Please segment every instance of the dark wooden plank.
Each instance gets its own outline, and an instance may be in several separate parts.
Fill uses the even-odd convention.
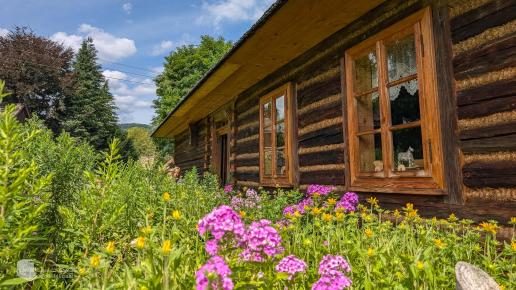
[[[257,139],[256,141],[252,143],[248,142],[247,144],[236,144],[236,154],[255,153],[259,151],[259,144]]]
[[[463,152],[468,153],[483,153],[503,151],[512,151],[516,150],[516,134],[508,134],[510,135],[505,135],[488,138],[478,139],[465,140],[461,141],[461,148]]]
[[[516,79],[509,79],[495,82],[481,86],[463,90],[457,92],[457,105],[461,106],[479,103],[484,100],[512,96],[516,95]]]
[[[494,71],[516,66],[516,32],[511,35],[487,44],[481,47],[459,55],[453,59],[453,63],[456,81],[471,77],[474,77],[487,72]]]
[[[308,125],[322,121],[326,119],[330,119],[341,116],[342,112],[341,109],[341,105],[340,101],[335,103],[331,103],[321,107],[314,110],[309,111],[303,114],[298,116],[298,128],[302,128]]]
[[[309,104],[320,100],[332,95],[339,93],[341,89],[340,84],[340,75],[336,75],[335,77],[312,84],[300,90],[297,90],[297,95],[298,107],[301,108]]]
[[[497,124],[490,126],[465,130],[460,132],[460,140],[476,139],[487,138],[498,136],[502,136],[507,135],[516,134],[516,122],[506,122],[508,123]]]
[[[327,151],[312,153],[299,155],[299,165],[302,166],[318,165],[327,164],[340,164],[344,163],[344,153],[343,148]]]
[[[300,184],[317,184],[338,185],[344,185],[345,183],[344,174],[344,170],[325,170],[323,171],[300,172]]]
[[[251,181],[258,182],[259,180],[259,174],[258,172],[254,173],[240,173],[237,171],[234,176],[236,180],[241,181]]]
[[[237,137],[236,135],[237,140],[258,134],[259,134],[259,124],[254,125],[256,126],[246,128],[242,130],[238,130],[237,133]]]
[[[497,161],[493,162],[474,162],[466,164],[463,168],[464,185],[472,188],[485,187],[493,188],[506,187],[516,187],[516,161]]]
[[[248,159],[239,159],[234,161],[234,163],[236,167],[245,166],[259,166],[259,158],[252,158]]]
[[[496,0],[483,5],[456,17],[450,21],[450,25],[452,33],[452,39],[453,43],[457,43],[473,36],[477,35],[490,28],[502,25],[516,18],[516,0]]]
[[[463,106],[458,107],[457,111],[459,119],[472,118],[480,117],[488,115],[495,113],[509,111],[516,109],[516,95],[506,97],[486,100],[469,105]]]
[[[298,141],[301,147],[310,147],[318,145],[324,145],[329,144],[342,143],[343,139],[342,134],[342,124],[337,124],[322,129],[303,134],[298,136]],[[330,139],[326,139],[324,138],[332,138]]]

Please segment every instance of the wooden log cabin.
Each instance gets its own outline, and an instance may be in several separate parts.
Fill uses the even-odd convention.
[[[454,212],[457,216],[478,220],[496,219],[504,223],[516,212],[516,0],[477,0],[455,1],[433,0],[376,0],[360,1],[338,0],[281,0],[276,2],[236,44],[232,50],[191,90],[153,133],[154,137],[175,138],[175,161],[183,171],[195,167],[202,171],[210,170],[219,174],[221,181],[249,187],[281,187],[305,189],[309,184],[335,185],[341,191],[355,191],[363,198],[374,195],[384,207],[399,207],[410,201],[425,215],[444,217]]]

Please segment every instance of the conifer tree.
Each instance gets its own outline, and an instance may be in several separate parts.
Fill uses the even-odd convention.
[[[86,140],[97,149],[106,149],[111,139],[119,134],[119,130],[117,124],[118,120],[115,111],[115,106],[113,96],[109,91],[108,84],[101,72],[101,67],[97,62],[97,52],[94,46],[92,38],[84,40],[77,54],[73,65],[74,81],[74,86],[73,93],[65,99],[65,121],[63,125],[64,129],[74,136]]]

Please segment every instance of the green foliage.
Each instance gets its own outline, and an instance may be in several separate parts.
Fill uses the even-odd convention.
[[[139,127],[133,127],[127,129],[127,138],[131,140],[136,151],[139,157],[154,157],[156,154],[156,147],[153,141],[150,136],[150,132],[147,129]]]
[[[81,47],[78,52],[73,66],[74,78],[74,93],[65,99],[64,129],[72,136],[80,138],[87,141],[97,149],[106,149],[111,139],[115,137],[119,129],[117,124],[118,120],[115,111],[114,99],[109,91],[108,84],[102,74],[101,67],[97,63],[97,52],[93,44],[93,40],[90,38],[84,40]]]
[[[185,96],[209,69],[213,67],[232,46],[231,42],[227,41],[220,37],[217,39],[206,35],[201,37],[201,41],[199,45],[184,45],[178,48],[166,57],[166,61],[164,71],[156,79],[157,91],[158,99],[154,101],[155,111],[154,124],[159,124],[177,104],[181,98]]]
[[[40,176],[38,164],[28,159],[26,153],[19,150],[20,144],[32,141],[40,131],[24,130],[14,117],[14,105],[7,105],[0,114],[0,285],[24,282],[16,280],[10,280],[16,272],[16,264],[19,259],[24,258],[34,259],[38,252],[34,245],[45,240],[45,228],[41,228],[43,213],[47,205],[48,195],[48,186],[53,178],[51,174]],[[4,83],[0,81],[0,101],[7,95],[3,93]]]

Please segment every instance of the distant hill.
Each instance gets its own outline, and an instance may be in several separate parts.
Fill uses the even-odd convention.
[[[121,127],[122,131],[126,131],[128,128],[135,127],[139,127],[144,128],[148,130],[151,130],[151,125],[144,124],[138,123],[123,123],[125,124],[120,124],[120,129]]]

